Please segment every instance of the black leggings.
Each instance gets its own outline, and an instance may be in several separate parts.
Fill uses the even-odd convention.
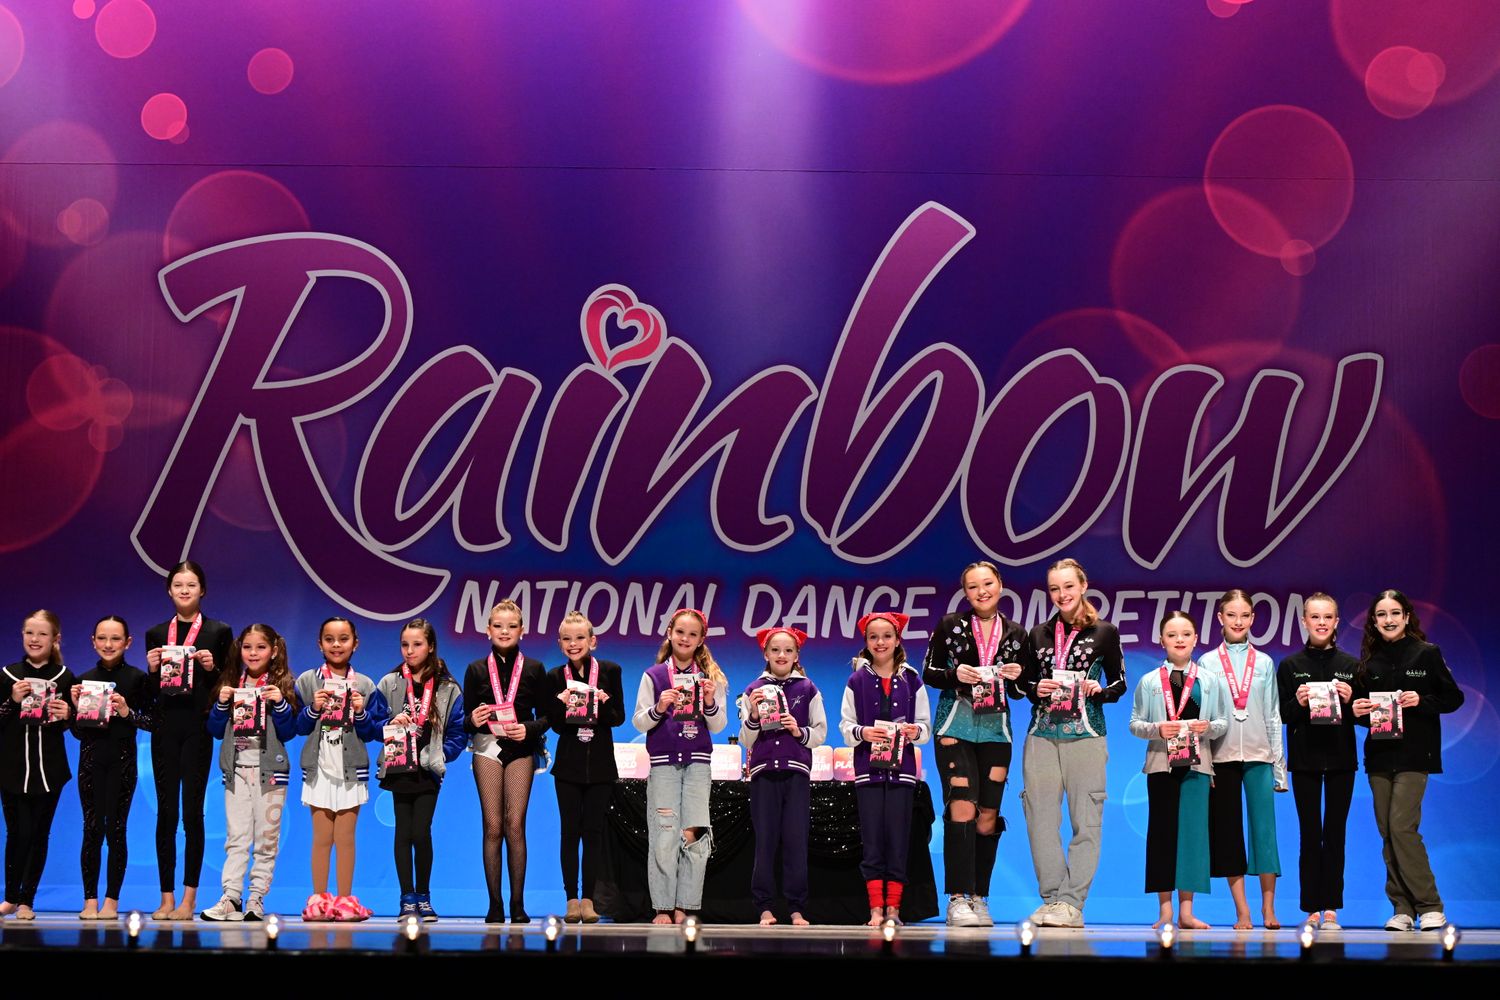
[[[403,895],[428,893],[433,860],[432,826],[439,791],[435,788],[429,791],[412,793],[392,792],[395,822],[394,855],[400,890]]]
[[[151,741],[151,754],[157,802],[156,844],[160,890],[163,894],[173,892],[176,863],[176,837],[179,820],[179,793],[181,798],[181,822],[185,835],[182,885],[195,890],[199,883],[205,846],[204,803],[213,754],[213,739],[196,713],[190,713],[190,718],[163,718]]]
[[[972,742],[960,740],[950,744],[944,742],[949,737],[938,737],[935,754],[942,779],[945,804],[956,800],[972,802],[977,808],[999,810],[1007,781],[994,781],[990,776],[994,768],[1009,770],[1012,759],[1012,744],[1008,742]],[[1005,820],[997,815],[995,833],[988,835],[979,835],[976,820],[958,822],[945,814],[944,831],[945,891],[951,895],[969,894],[988,897],[1001,833],[1005,830]],[[953,786],[954,778],[966,779],[967,786]]]
[[[567,900],[580,898],[579,875],[579,847],[582,842],[582,869],[583,877],[581,897],[592,901],[602,865],[607,812],[613,788],[613,782],[577,783],[558,779],[554,782],[560,822],[561,842],[561,865]]]
[[[97,900],[102,846],[108,842],[108,870],[105,898],[118,900],[126,870],[128,855],[126,831],[129,813],[137,780],[137,770],[134,743],[117,743],[101,739],[88,741],[81,746],[78,774],[78,790],[84,823],[81,856],[82,885],[85,900]]]
[[[33,906],[38,886],[47,859],[49,834],[60,796],[60,790],[55,792],[39,794],[0,793],[0,799],[6,824],[5,879],[5,901],[20,906]]]
[[[1354,771],[1332,772],[1313,772],[1293,771],[1290,777],[1300,828],[1299,872],[1301,909],[1306,913],[1343,909],[1346,827],[1356,776]]]

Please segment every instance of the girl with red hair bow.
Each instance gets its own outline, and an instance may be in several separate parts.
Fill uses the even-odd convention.
[[[799,652],[808,636],[796,628],[778,627],[759,630],[756,636],[766,659],[766,670],[747,688],[741,698],[741,742],[749,755],[751,814],[757,842],[751,895],[763,926],[777,923],[772,907],[776,891],[775,859],[779,847],[782,855],[783,890],[793,925],[804,926],[808,889],[808,853],[812,749],[825,743],[827,724],[822,697],[800,663]]]
[[[906,881],[912,810],[918,780],[914,755],[906,744],[928,742],[931,732],[928,698],[918,671],[908,663],[899,636],[910,618],[894,611],[866,614],[857,624],[866,642],[844,691],[840,729],[846,743],[853,747],[854,780],[864,852],[860,871],[866,882],[870,911],[869,926],[879,926],[886,918],[900,922],[900,907]]]

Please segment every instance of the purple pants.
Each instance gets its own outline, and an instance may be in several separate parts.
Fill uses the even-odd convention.
[[[888,781],[874,781],[867,784],[856,784],[855,791],[859,814],[863,847],[861,874],[865,881],[879,880],[905,883],[907,879],[907,863],[911,840],[911,825],[915,793],[914,785]]]
[[[752,900],[757,913],[770,910],[776,894],[776,858],[779,847],[782,857],[782,876],[783,890],[790,912],[805,912],[808,892],[808,853],[810,802],[810,776],[799,771],[764,772],[752,779],[750,790],[751,812],[756,841],[756,849],[752,882]]]

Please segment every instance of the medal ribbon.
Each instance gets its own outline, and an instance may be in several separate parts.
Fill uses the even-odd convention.
[[[1170,681],[1170,671],[1168,665],[1164,663],[1160,668],[1160,678],[1165,706],[1168,716],[1168,721],[1177,722],[1189,699],[1190,693],[1196,681],[1198,667],[1195,662],[1185,673],[1180,701],[1174,701]]]
[[[1218,655],[1229,686],[1235,709],[1241,711],[1245,709],[1249,698],[1251,683],[1254,675],[1256,654],[1254,648],[1247,645],[1246,665],[1242,688],[1236,676],[1225,644],[1221,643],[1218,649]]]
[[[1054,660],[1052,666],[1052,670],[1066,669],[1067,657],[1074,641],[1079,633],[1078,628],[1073,628],[1067,633],[1066,642],[1064,640],[1064,625],[1060,616],[1055,626],[1054,647]]]
[[[990,638],[987,642],[981,639],[980,619],[976,616],[971,616],[971,627],[978,652],[979,666],[997,665],[995,661],[1001,635],[1003,631],[998,613],[991,619],[992,625]]]
[[[413,675],[409,667],[403,664],[402,671],[405,679],[407,691],[406,710],[411,716],[416,727],[420,728],[426,725],[435,689],[435,678],[429,680],[424,687],[424,691],[419,710],[413,711],[416,700],[413,682]]]
[[[488,667],[493,693],[501,705],[509,706],[513,704],[517,696],[524,661],[521,651],[517,648],[511,674],[510,682],[502,698],[498,672],[497,661],[493,651],[488,658]]]

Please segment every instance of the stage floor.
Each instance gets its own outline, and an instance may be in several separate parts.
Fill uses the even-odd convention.
[[[934,923],[902,927],[888,948],[879,930],[850,926],[778,927],[703,924],[692,952],[695,958],[766,955],[787,958],[895,958],[923,961],[998,959],[1015,961],[1133,963],[1164,961],[1157,934],[1146,926],[1096,926],[1078,930],[1039,928],[1029,954],[1023,954],[1015,925],[998,925],[990,930],[953,929]],[[528,925],[488,925],[476,919],[451,918],[423,926],[417,943],[408,942],[394,920],[387,917],[350,925],[305,924],[298,918],[281,918],[273,951],[286,956],[339,952],[396,955],[409,953],[467,955],[491,953],[545,957],[549,952],[545,921],[537,918]],[[145,921],[133,947],[122,921],[84,922],[72,914],[43,914],[29,923],[10,918],[0,922],[0,950],[113,952],[129,950],[158,955],[249,953],[272,951],[265,924]],[[1441,962],[1444,953],[1438,934],[1394,933],[1376,929],[1349,929],[1320,934],[1305,961],[1320,965],[1427,965]],[[1303,958],[1298,926],[1275,931],[1222,929],[1180,932],[1170,960],[1195,963],[1216,961],[1282,964]],[[605,923],[591,926],[562,925],[549,951],[579,956],[663,958],[690,952],[682,929]],[[1449,964],[1472,966],[1500,963],[1500,930],[1465,929]]]

